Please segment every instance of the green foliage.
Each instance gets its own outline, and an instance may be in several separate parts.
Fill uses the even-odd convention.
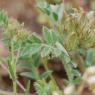
[[[8,18],[7,15],[4,10],[1,10],[0,13],[0,26],[7,26],[8,22]]]
[[[53,72],[49,70],[41,74],[40,79],[47,79],[49,75],[50,77],[51,73]]]
[[[55,91],[59,94],[57,95],[62,95],[62,94],[59,89],[56,85],[54,81],[50,81],[49,83],[46,83],[45,80],[38,80],[35,84],[35,89],[36,87],[37,93],[39,95],[50,95]]]
[[[85,62],[87,66],[89,66],[93,64],[94,62],[95,54],[95,50],[93,49],[89,49],[87,52],[86,60],[85,61],[87,62]]]
[[[94,23],[95,25],[95,20],[94,13],[92,12],[84,12],[84,10],[80,8],[78,9],[73,9],[69,12],[65,11],[64,6],[63,4],[57,5],[53,5],[40,1],[38,7],[44,14],[48,16],[48,17],[51,22],[50,28],[43,26],[42,32],[42,36],[39,35],[35,33],[31,33],[25,29],[23,24],[21,24],[16,20],[12,19],[8,19],[8,18],[4,11],[0,11],[0,26],[4,28],[3,37],[3,41],[9,53],[8,57],[4,60],[7,64],[9,73],[14,85],[14,95],[16,95],[16,83],[17,79],[16,68],[17,66],[21,68],[23,68],[29,71],[22,72],[20,75],[27,77],[30,79],[34,79],[36,81],[35,83],[35,87],[38,95],[50,95],[54,92],[56,91],[59,95],[63,95],[57,84],[53,78],[52,72],[54,71],[48,69],[49,60],[48,62],[49,59],[58,58],[62,63],[64,68],[67,75],[67,79],[65,81],[66,83],[73,84],[79,84],[82,78],[81,75],[80,71],[81,71],[78,66],[78,64],[82,66],[83,70],[84,70],[89,66],[90,66],[94,63],[95,51],[94,49],[95,45],[95,38],[94,36],[95,32]],[[42,66],[42,64],[45,69],[44,72],[39,72],[40,66]],[[26,95],[27,95],[29,90],[29,85],[27,86]],[[58,1],[54,0],[55,3],[59,3],[62,1]],[[23,61],[26,63],[21,63],[19,62]],[[47,82],[47,79],[49,79],[49,82]]]
[[[56,43],[55,45],[57,46],[58,52],[61,51],[61,54],[59,55],[63,63],[65,69],[67,73],[68,77],[70,81],[73,81],[75,76],[79,74],[75,74],[78,72],[79,73],[77,69],[76,71],[76,67],[73,67],[73,61],[75,61],[76,63],[74,64],[78,64],[77,63],[75,60],[70,58],[69,54],[72,55],[72,52],[77,53],[78,59],[80,63],[83,67],[84,69],[87,68],[87,67],[89,63],[89,66],[94,63],[94,53],[93,51],[89,51],[90,48],[94,48],[95,41],[94,37],[95,31],[94,26],[93,26],[95,22],[94,13],[93,11],[89,12],[86,12],[82,9],[81,8],[77,9],[72,9],[72,11],[65,11],[63,7],[63,11],[62,9],[62,5],[54,6],[53,4],[53,8],[50,4],[49,7],[49,8],[46,6],[49,4],[45,4],[47,5],[43,8],[43,6],[39,7],[41,11],[43,9],[45,12],[45,8],[47,8],[48,9],[48,13],[46,11],[45,14],[49,17],[52,22],[51,23],[52,27],[51,25],[52,30],[59,34],[59,38],[57,37],[58,38],[55,43]],[[51,14],[47,14],[52,12],[55,12],[58,17],[58,21],[57,19],[55,23],[53,19],[52,20],[50,15]],[[83,55],[82,55],[77,51],[83,50],[82,51],[82,53],[83,53],[87,51],[88,52]],[[50,35],[48,36],[50,37],[44,37],[47,38],[51,37],[50,31],[49,33],[45,33]],[[81,79],[80,73],[78,78],[78,76],[76,77],[79,79]],[[51,38],[47,40],[49,41],[50,39],[52,43],[52,39]],[[69,70],[67,69],[68,67],[69,69]],[[53,50],[52,53],[53,55]],[[86,59],[83,58],[85,57]],[[53,18],[54,18],[53,16],[52,17]],[[49,35],[45,35],[47,36]],[[56,53],[57,55],[57,52]]]
[[[38,7],[40,10],[42,12],[48,16],[50,20],[50,22],[56,23],[57,22],[61,19],[63,11],[64,11],[64,7],[63,4],[58,5],[56,6],[49,4],[45,2],[40,2],[39,4],[38,2]],[[45,6],[42,6],[43,5]]]

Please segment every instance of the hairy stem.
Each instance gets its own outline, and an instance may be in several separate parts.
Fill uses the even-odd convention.
[[[49,71],[48,64],[47,60],[45,58],[43,61],[43,65],[46,71]],[[49,76],[52,81],[56,84],[57,87],[58,85],[56,81],[52,75],[50,74]],[[60,88],[59,87],[59,89],[60,89]]]
[[[13,92],[14,94],[12,95],[16,95],[17,91],[17,89],[16,80],[13,80]]]

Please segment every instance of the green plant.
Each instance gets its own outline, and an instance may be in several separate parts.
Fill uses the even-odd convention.
[[[48,68],[49,61],[48,60],[56,58],[60,59],[66,72],[68,79],[64,80],[67,84],[79,84],[82,79],[81,74],[82,70],[84,72],[87,67],[91,66],[94,62],[95,52],[94,48],[95,44],[95,37],[94,39],[95,30],[94,26],[95,22],[94,13],[92,12],[87,12],[87,13],[82,9],[81,8],[77,9],[73,9],[69,11],[67,9],[65,12],[65,8],[63,4],[57,5],[52,5],[41,1],[38,6],[38,7],[48,18],[50,22],[50,24],[49,28],[45,26],[43,26],[42,32],[42,36],[37,35],[39,34],[29,32],[28,30],[24,28],[24,24],[21,24],[17,21],[13,19],[8,18],[5,12],[4,11],[0,11],[0,25],[3,29],[4,30],[3,35],[3,40],[4,44],[8,50],[8,54],[7,58],[1,58],[1,63],[6,63],[8,67],[8,71],[13,82],[13,85],[14,95],[18,94],[17,93],[17,77],[16,68],[18,67],[23,68],[28,70],[26,73],[26,71],[21,73],[20,75],[27,77],[36,81],[34,85],[35,85],[35,89],[37,90],[38,95],[50,95],[54,92],[58,93],[58,95],[62,95],[63,93],[57,84],[52,74],[53,71]],[[28,95],[30,83],[28,83],[27,87],[28,88],[24,90],[25,94],[26,95]],[[39,69],[42,64],[45,70],[44,72],[39,72]],[[25,61],[25,64],[19,62]],[[46,81],[50,80],[49,81],[49,82]],[[44,6],[41,5],[43,4]]]
[[[5,45],[8,49],[9,53],[8,56],[5,61],[6,61],[7,65],[8,65],[8,69],[10,76],[11,80],[12,78],[13,83],[14,95],[16,95],[17,91],[17,87],[16,83],[17,79],[16,70],[16,66],[18,62],[20,56],[20,52],[22,48],[22,47],[26,40],[25,37],[27,37],[27,34],[23,27],[23,25],[20,25],[17,21],[12,19],[8,19],[7,18],[7,14],[4,19],[6,20],[7,19],[7,21],[7,23],[3,22],[5,25],[4,30],[5,28],[4,34],[3,32],[4,37],[3,40],[5,44]]]
[[[62,95],[62,93],[56,85],[54,81],[52,81],[52,80],[48,83],[47,84],[45,80],[38,80],[35,84],[35,89],[36,87],[37,93],[39,95],[50,95],[54,93],[52,92],[55,92],[59,94],[57,95]]]

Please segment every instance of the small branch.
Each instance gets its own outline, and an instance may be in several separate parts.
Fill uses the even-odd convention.
[[[16,81],[19,87],[25,92],[26,90],[22,84],[17,80],[18,81]]]
[[[21,89],[25,92],[26,90],[22,84],[17,80],[16,82]],[[7,68],[4,64],[1,64],[2,68],[8,72],[9,72]]]
[[[13,80],[13,95],[16,95],[17,93],[17,87],[16,80]]]

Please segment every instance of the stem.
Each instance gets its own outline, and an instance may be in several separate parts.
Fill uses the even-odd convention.
[[[46,59],[43,59],[43,65],[46,71],[49,71],[47,64],[48,64]],[[50,74],[49,77],[52,79],[50,80],[54,80],[53,76]]]
[[[13,92],[14,94],[12,95],[16,95],[17,91],[17,89],[16,80],[13,80]]]
[[[35,62],[34,63],[33,57],[31,58],[32,60],[31,59],[32,70],[35,75],[35,79],[38,80],[40,77],[39,73],[38,68],[37,68],[34,66]]]
[[[14,54],[13,42],[11,42],[11,55],[12,61],[15,66],[14,71],[14,79],[12,79],[13,83],[13,89],[14,93],[13,91],[14,95],[16,95],[17,91],[17,84],[18,84],[20,88],[24,91],[26,90],[19,82],[16,78],[16,65],[18,61],[20,55],[21,45],[19,45],[19,48],[17,52],[16,60],[15,61]],[[6,68],[3,64],[1,66],[8,72],[10,73],[8,69],[7,70],[7,66]]]
[[[15,64],[17,64],[20,56],[21,45],[20,44],[17,52],[17,55],[15,60]]]
[[[35,75],[36,80],[40,79],[39,78],[39,73],[36,67],[35,67],[33,64],[32,69]]]
[[[61,60],[62,60],[62,63],[67,75],[69,81],[72,82],[73,78],[74,77],[73,70],[71,65],[71,59],[68,58],[68,56],[66,56],[66,55],[64,56],[62,53]],[[66,56],[66,57],[65,56]],[[68,60],[68,61],[67,61]]]
[[[22,84],[17,80],[16,82],[19,87],[25,92],[26,90]]]
[[[16,95],[17,91],[16,93],[17,89],[16,80],[16,67],[14,55],[14,48],[13,41],[11,41],[11,55],[12,61],[12,65],[15,65],[11,67],[13,68],[11,69],[15,70],[13,71],[14,77],[12,77],[13,87],[13,92],[14,94],[12,95]],[[11,76],[12,76],[12,75],[11,74]]]
[[[49,71],[48,65],[46,64],[48,64],[46,59],[42,59],[43,63],[42,61],[44,67],[46,71]],[[55,85],[59,87],[57,83],[53,76],[50,74],[49,76],[51,80],[55,83]],[[61,88],[59,88],[59,89],[60,89]]]
[[[13,40],[11,43],[11,56],[13,64],[12,62],[13,67],[12,65],[12,67],[14,71],[13,70],[14,76],[13,78],[12,76],[13,86],[13,91],[14,95],[18,94],[17,93],[17,82],[16,69],[16,65],[18,61],[20,53],[21,45],[19,45],[19,50],[18,48],[16,59],[15,58],[14,53],[14,49]]]
[[[16,81],[17,85],[25,92],[26,90],[21,83],[17,80]],[[7,68],[4,64],[1,64],[2,67],[5,71],[9,73],[8,69]]]

